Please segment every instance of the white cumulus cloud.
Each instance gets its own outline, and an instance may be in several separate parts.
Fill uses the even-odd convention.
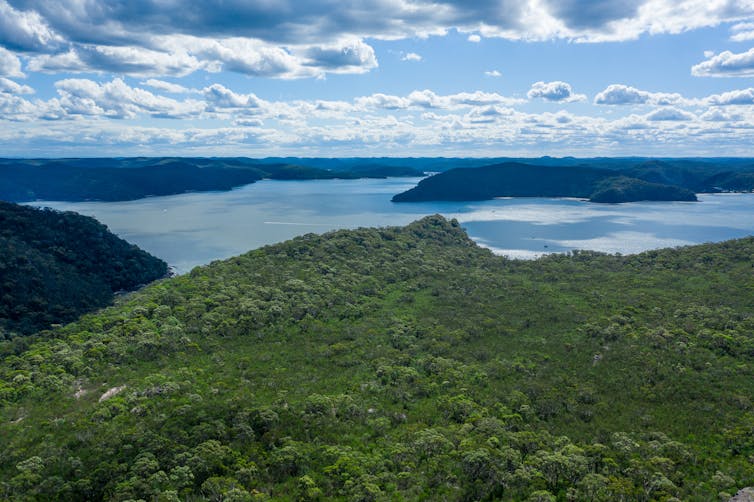
[[[634,87],[621,84],[612,84],[595,96],[594,103],[600,105],[641,105],[646,104],[663,106],[674,105],[685,105],[696,104],[693,100],[686,99],[678,93],[670,93],[650,92],[638,89]]]
[[[730,37],[732,41],[741,42],[750,40],[754,40],[754,22],[748,22],[746,23],[739,23],[733,26],[730,30],[734,33]]]
[[[522,0],[507,0],[472,2],[457,0],[368,0],[344,3],[321,0],[291,3],[270,1],[208,0],[185,5],[170,1],[142,0],[104,2],[97,0],[0,0],[0,46],[31,56],[30,69],[51,72],[88,71],[130,75],[167,76],[185,75],[198,70],[238,72],[254,76],[278,78],[320,77],[328,73],[364,73],[378,66],[374,50],[365,40],[397,40],[459,32],[470,42],[480,42],[483,36],[525,41],[561,39],[582,42],[633,40],[644,34],[671,34],[733,22],[734,40],[748,40],[754,8],[751,0]],[[707,73],[702,65],[700,74]]]
[[[161,118],[185,118],[197,115],[203,111],[205,104],[192,100],[179,101],[152,93],[143,89],[128,86],[122,79],[116,78],[109,82],[100,83],[87,79],[66,79],[59,81],[55,84],[60,97],[57,101],[62,109],[69,115],[96,116],[101,116],[119,119],[132,118],[142,114]]]
[[[716,106],[739,105],[754,105],[754,88],[746,88],[748,89],[735,90],[710,96],[706,98],[706,102],[711,105]]]
[[[183,94],[187,93],[192,92],[192,90],[181,85],[157,79],[149,79],[140,83],[144,85],[173,94]]]
[[[688,121],[693,120],[697,117],[689,112],[673,107],[669,107],[667,108],[661,108],[651,112],[646,115],[647,120],[654,121]]]
[[[13,77],[23,77],[25,76],[21,69],[21,63],[18,57],[11,52],[1,47],[0,48],[0,76]]]
[[[0,76],[0,93],[16,94],[32,94],[35,92],[34,89],[27,85],[19,84],[9,79]]]
[[[692,75],[696,76],[717,77],[750,77],[754,76],[754,47],[745,52],[741,53],[734,53],[730,51],[725,51],[710,57],[705,61],[693,66],[691,70]]]
[[[547,82],[539,81],[532,85],[527,95],[530,99],[539,98],[549,101],[560,102],[567,102],[582,101],[586,99],[586,96],[582,94],[575,94],[570,84],[560,81]]]
[[[0,0],[0,46],[4,46],[15,50],[30,51],[38,50],[43,51],[49,50],[63,40],[50,27],[47,20],[35,10],[20,10],[15,8],[5,0]]]

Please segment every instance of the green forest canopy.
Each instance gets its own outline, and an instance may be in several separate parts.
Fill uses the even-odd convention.
[[[26,334],[48,327],[54,323],[70,322],[85,312],[111,304],[113,293],[123,290],[130,290],[166,275],[168,271],[166,263],[116,236],[95,219],[74,213],[28,207],[0,201],[0,339],[15,333]]]
[[[582,252],[527,261],[508,260],[473,244],[456,222],[434,215],[402,228],[364,229],[303,236],[156,283],[70,325],[0,344],[0,498],[15,500],[268,500],[478,500],[716,500],[754,482],[754,358],[754,238],[625,256]]]

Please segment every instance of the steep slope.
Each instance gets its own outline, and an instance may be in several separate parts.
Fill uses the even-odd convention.
[[[41,210],[0,201],[0,339],[5,332],[26,334],[47,327],[52,323],[70,322],[83,313],[109,304],[115,291],[128,290],[167,275],[167,264],[110,233],[106,227],[92,218],[69,212],[63,213],[47,209]]]
[[[475,246],[456,223],[432,216],[403,228],[365,229],[307,236],[254,251],[145,288],[112,307],[54,331],[0,346],[0,480],[4,499],[214,500],[475,500],[479,499],[588,500],[715,500],[754,482],[752,419],[754,387],[754,308],[754,238],[625,257],[583,253],[528,262],[503,259]]]

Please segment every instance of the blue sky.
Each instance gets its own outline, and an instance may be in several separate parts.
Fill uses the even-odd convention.
[[[364,0],[358,1],[210,0],[199,3],[170,0],[0,0],[0,156],[242,155],[347,156],[589,156],[600,155],[693,156],[754,156],[754,3],[750,0],[482,0],[474,3],[457,0]]]

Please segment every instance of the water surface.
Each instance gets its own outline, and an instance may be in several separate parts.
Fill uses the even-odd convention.
[[[391,203],[392,195],[413,187],[420,178],[394,178],[383,180],[352,180],[262,181],[227,192],[192,193],[122,202],[35,202],[34,205],[74,211],[97,218],[117,234],[167,261],[180,274],[198,265],[240,254],[248,250],[310,232],[321,233],[334,229],[396,225],[403,225],[429,214],[439,213],[459,220],[472,239],[500,254],[524,258],[535,257],[548,252],[562,252],[575,249],[587,249],[607,252],[634,253],[649,249],[723,240],[754,234],[754,194],[733,194],[699,195],[700,202],[644,202],[609,205],[571,199],[507,198],[477,202],[451,202]]]

